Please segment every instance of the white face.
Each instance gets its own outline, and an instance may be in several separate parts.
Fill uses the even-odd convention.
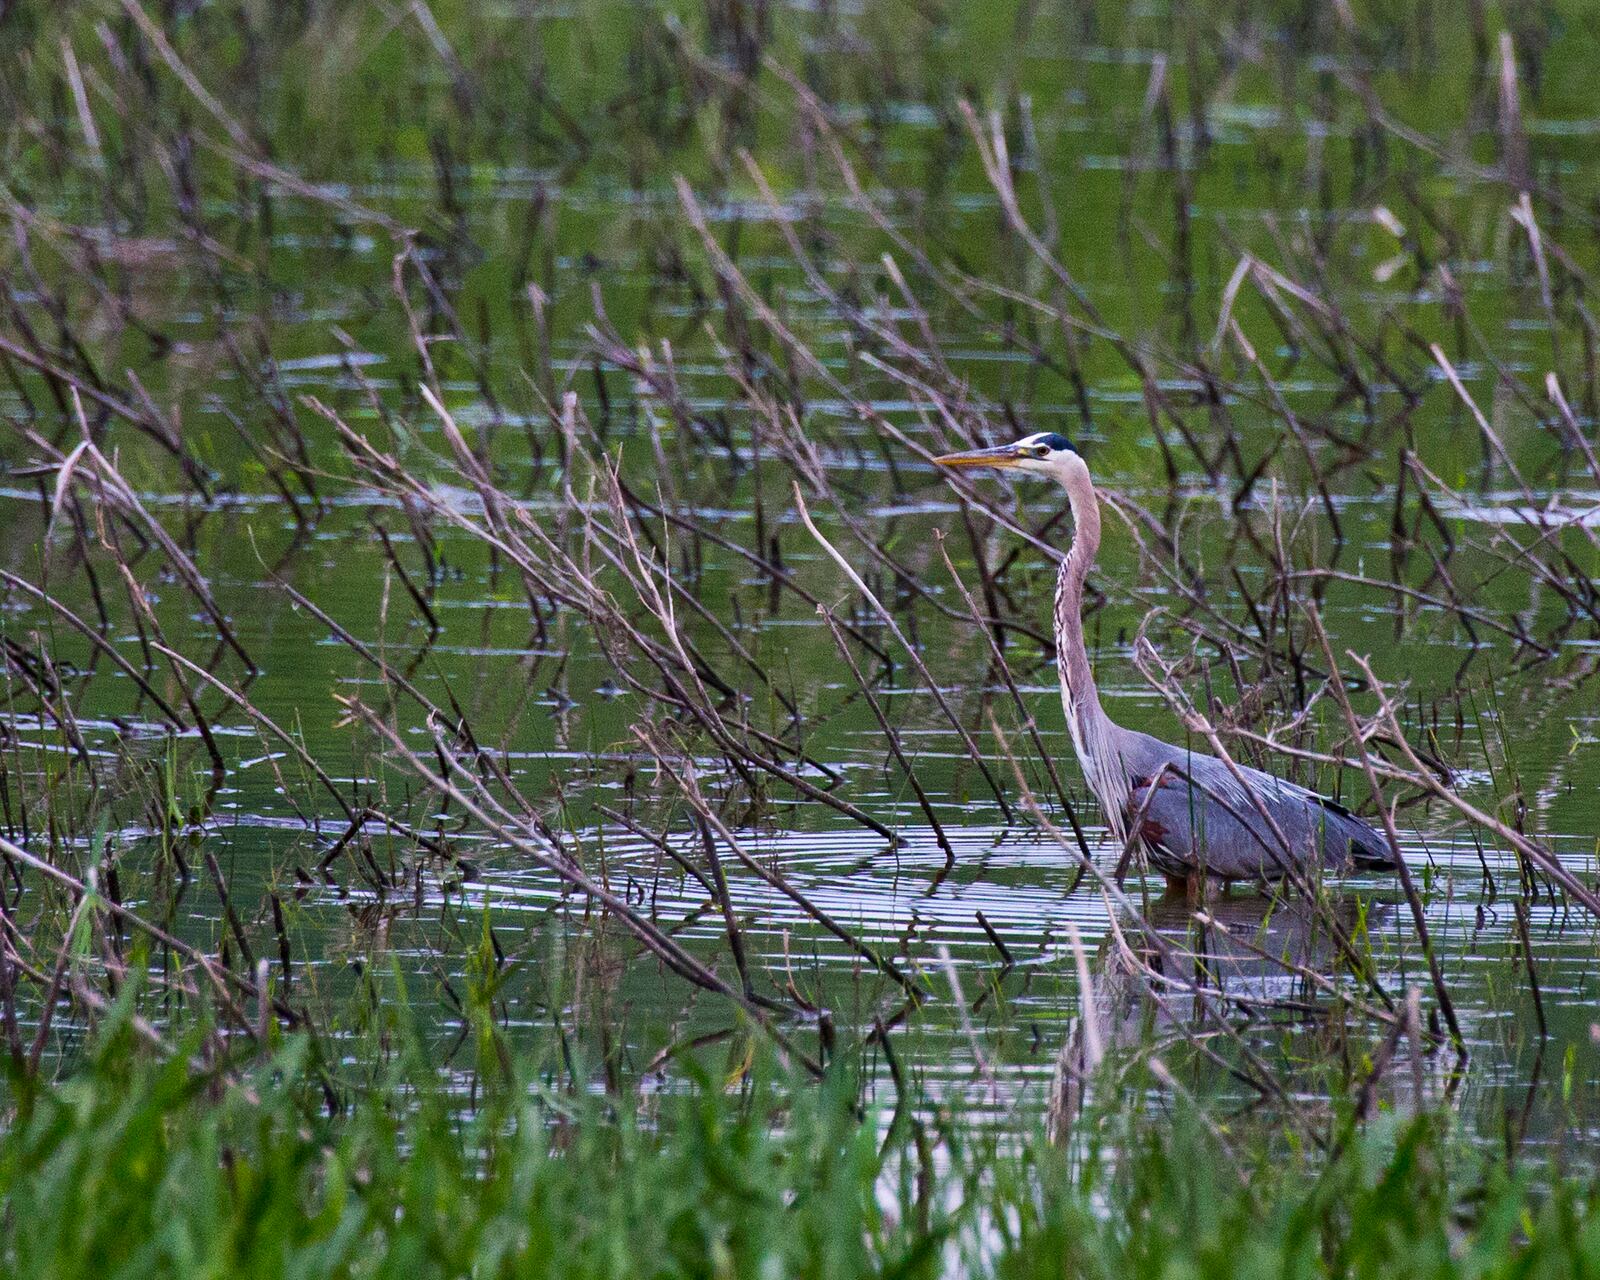
[[[1061,480],[1070,468],[1084,466],[1080,455],[1071,447],[1062,448],[1051,444],[1052,433],[1040,432],[1021,439],[1010,446],[1015,452],[1009,468],[1027,471]]]

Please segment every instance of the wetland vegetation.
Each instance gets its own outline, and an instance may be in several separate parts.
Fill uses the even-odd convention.
[[[1565,1275],[1600,1269],[1600,1019],[1595,1013],[1600,808],[1600,354],[1589,281],[1600,264],[1600,24],[1585,4],[1041,0],[854,4],[17,0],[0,8],[0,1260],[15,1274],[598,1275]],[[1107,839],[1062,722],[1049,620],[1057,559],[1071,532],[1055,490],[937,474],[932,456],[1049,429],[1075,441],[1101,486],[1106,531],[1085,620],[1101,694],[1119,722],[1314,785],[1384,829],[1406,870],[1184,904]]]

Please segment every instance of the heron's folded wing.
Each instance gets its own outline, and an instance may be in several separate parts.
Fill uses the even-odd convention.
[[[1175,866],[1228,879],[1276,879],[1319,854],[1328,865],[1344,865],[1357,829],[1365,831],[1365,825],[1306,789],[1255,769],[1240,769],[1243,781],[1215,758],[1178,754],[1151,778],[1135,778],[1127,813],[1159,869]],[[1260,808],[1265,808],[1272,821],[1265,820]]]

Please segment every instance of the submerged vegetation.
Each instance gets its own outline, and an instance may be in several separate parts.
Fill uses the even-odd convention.
[[[813,1275],[1556,1275],[1600,1268],[1591,1136],[1600,1117],[1594,958],[1599,907],[1600,373],[1590,277],[1600,264],[1599,30],[1584,5],[1095,3],[845,5],[81,0],[0,5],[0,1261],[15,1274],[640,1274]],[[1075,440],[1104,494],[1106,540],[1085,607],[1097,680],[1120,722],[1316,786],[1381,828],[1404,871],[1174,903],[1086,801],[1058,708],[1049,601],[1067,524],[1056,494],[936,476],[931,457],[1037,430]]]

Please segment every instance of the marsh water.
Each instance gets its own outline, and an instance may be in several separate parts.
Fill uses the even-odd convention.
[[[1056,429],[1075,440],[1125,521],[1109,510],[1088,627],[1105,708],[1119,723],[1182,739],[1177,716],[1133,662],[1142,626],[1197,700],[1265,732],[1305,708],[1291,677],[1230,656],[1169,620],[1191,604],[1134,537],[1165,530],[1215,613],[1249,630],[1277,526],[1296,567],[1329,571],[1311,589],[1336,651],[1365,654],[1461,797],[1541,841],[1592,882],[1600,822],[1600,636],[1517,548],[1556,541],[1590,574],[1599,489],[1543,399],[1545,371],[1580,376],[1591,344],[1575,282],[1546,300],[1509,180],[1498,45],[1428,9],[1367,29],[1305,14],[1203,16],[1184,6],[781,7],[731,34],[720,6],[678,17],[605,5],[486,15],[502,43],[462,90],[421,23],[374,24],[359,56],[288,36],[256,89],[214,86],[319,198],[269,180],[247,197],[216,150],[197,149],[194,207],[142,192],[107,211],[67,95],[55,120],[84,173],[25,166],[9,192],[8,307],[62,350],[53,304],[113,383],[146,387],[205,467],[208,493],[115,416],[98,430],[145,508],[186,550],[260,673],[229,676],[255,709],[290,731],[348,796],[449,844],[445,861],[376,822],[359,838],[285,745],[211,694],[224,775],[38,601],[10,592],[0,627],[57,663],[89,759],[15,681],[5,725],[11,840],[118,867],[126,899],[206,950],[234,945],[205,856],[214,855],[246,934],[275,967],[328,1034],[358,1042],[400,990],[444,1062],[462,1050],[469,1000],[486,999],[510,1043],[530,1048],[570,1034],[585,1081],[671,1079],[670,1045],[724,1034],[729,1011],[665,971],[568,885],[433,796],[338,699],[366,699],[426,754],[426,721],[282,587],[287,582],[471,729],[588,869],[725,973],[728,922],[663,845],[696,859],[708,835],[632,728],[652,712],[581,615],[529,594],[484,541],[367,484],[304,396],[381,442],[467,519],[483,510],[418,389],[420,324],[449,410],[535,522],[567,520],[563,437],[540,394],[570,390],[633,493],[723,540],[641,516],[671,572],[722,626],[686,611],[681,627],[757,718],[794,733],[814,778],[895,833],[890,840],[779,784],[749,789],[714,748],[696,747],[699,782],[749,853],[935,992],[898,1039],[899,1063],[983,1124],[1033,1123],[1081,995],[1073,931],[1098,964],[1114,908],[1027,812],[987,718],[993,710],[1047,811],[1060,809],[939,547],[969,576],[980,555],[997,577],[1007,660],[1100,861],[1117,861],[1073,759],[1046,644],[1055,563],[983,518],[883,423],[937,452],[947,427],[891,349],[863,341],[859,315],[938,350],[979,439]],[[1398,827],[1470,1056],[1451,1097],[1485,1141],[1582,1133],[1600,1085],[1595,920],[1545,884],[1529,893],[1510,847],[1436,801],[1403,803]],[[1596,259],[1600,125],[1587,92],[1596,39],[1574,22],[1557,45],[1519,48],[1521,156],[1547,238],[1574,282]],[[109,597],[113,644],[137,665],[150,655],[114,575],[86,575],[31,430],[70,446],[78,430],[38,371],[12,365],[0,521],[4,566],[90,618]],[[759,991],[827,1010],[840,1041],[863,1035],[884,1011],[885,981],[784,894],[728,858],[728,889]],[[890,633],[798,520],[793,456],[765,441],[753,398],[770,387],[814,446],[810,510],[891,610],[1016,809],[1011,821]],[[998,106],[1029,212],[1095,311],[1076,331],[1025,303],[1067,293],[1010,235],[957,105]],[[1432,989],[1408,905],[1392,876],[1362,873],[1333,890],[1388,990]],[[747,310],[710,271],[672,179],[681,174],[742,274],[827,373],[750,356]],[[1367,381],[1357,388],[1312,333],[1229,283],[1250,254],[1336,309]],[[952,847],[948,857],[817,610],[727,543],[778,565],[877,646],[854,651]],[[1297,1095],[1326,1092],[1339,1039],[1313,1020],[1260,1019],[1248,1035]],[[184,583],[130,561],[167,644],[202,665],[232,661]],[[1238,933],[1332,971],[1265,895],[1239,887],[1215,912]],[[1216,350],[1225,310],[1251,339],[1272,384],[1237,356],[1216,406],[1183,355]],[[819,94],[885,226],[838,177],[822,133],[763,57]],[[1064,547],[1058,492],[986,481],[997,506]],[[1107,334],[1140,344],[1201,447],[1197,455],[1159,414]],[[602,353],[591,324],[672,362],[672,397],[656,394]],[[284,413],[300,422],[316,494],[272,484]],[[1305,998],[1304,982],[1265,962],[1228,979],[1253,997]],[[400,241],[366,213],[410,228],[436,283],[393,286]],[[53,771],[90,799],[25,813],[19,780]],[[1399,481],[1410,457],[1449,489],[1424,529]],[[1443,605],[1426,556],[1447,539],[1453,578],[1482,626]],[[1324,768],[1306,778],[1372,814],[1364,778]],[[1135,872],[1127,891],[1178,933],[1188,917]],[[1427,350],[1437,340],[1494,431],[1495,447]],[[956,277],[999,287],[942,295],[900,239]],[[1242,1106],[1252,1098],[1220,1069],[1188,1083]],[[52,1051],[69,1066],[84,1023],[63,1014]],[[229,38],[198,6],[184,49]],[[764,170],[770,202],[738,158],[744,147]],[[1373,85],[1393,128],[1379,122],[1356,81]],[[881,262],[893,252],[915,307]],[[197,227],[226,252],[199,255]]]

